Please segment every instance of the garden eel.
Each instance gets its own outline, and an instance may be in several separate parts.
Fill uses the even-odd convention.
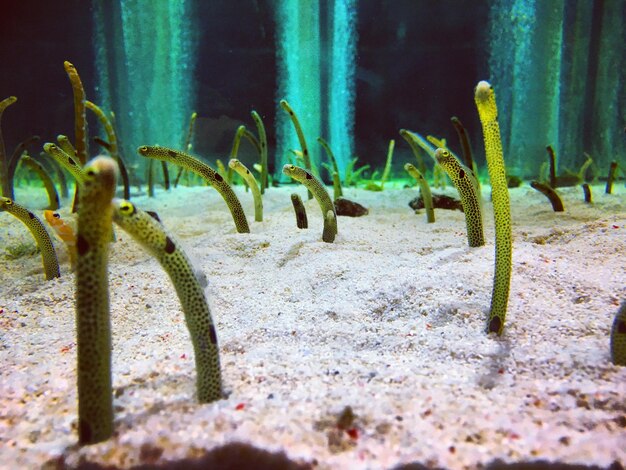
[[[75,125],[75,139],[76,155],[78,162],[82,165],[86,164],[88,152],[87,149],[86,121],[85,92],[80,78],[75,66],[68,61],[64,61],[64,67],[69,79],[73,90]]]
[[[287,101],[283,99],[279,103],[282,109],[287,112],[291,120],[296,132],[301,148],[302,153],[302,157],[305,169],[310,172],[313,172],[312,165],[308,148],[304,134],[301,125],[297,116]],[[312,199],[313,195],[312,191],[308,191],[308,199]]]
[[[111,382],[111,331],[110,322],[107,261],[112,232],[112,217],[113,209],[111,203],[116,188],[117,164],[112,158],[101,156],[90,161],[84,168],[84,182],[80,188],[80,201],[78,211],[76,281],[76,315],[78,372],[78,428],[80,444],[91,444],[108,439],[113,431],[112,387]]]
[[[341,185],[341,181],[339,175],[340,174],[337,162],[335,157],[327,141],[323,137],[318,137],[317,141],[325,150],[331,162],[333,170],[333,179],[334,195],[334,199],[341,197],[343,197],[343,193]],[[335,173],[337,174],[337,178],[335,178]]]
[[[12,196],[12,183],[9,168],[9,158],[6,154],[6,150],[1,130],[0,131],[0,196]],[[10,96],[0,101],[0,122],[2,119],[3,114],[7,107],[13,104],[17,101],[17,97],[13,96]]]
[[[172,281],[180,301],[193,345],[197,375],[196,384],[199,403],[208,403],[222,398],[223,396],[217,335],[203,287],[199,281],[189,258],[168,234],[157,220],[127,200],[115,199],[113,203],[114,212],[113,217],[114,222],[127,232],[145,249],[158,260]]]
[[[490,312],[487,331],[494,332],[500,335],[503,331],[507,308],[510,286],[512,263],[512,234],[509,196],[506,177],[499,126],[497,118],[497,109],[495,93],[492,86],[487,81],[480,81],[475,90],[475,101],[482,126],[489,175],[492,188],[492,198],[494,213],[495,235],[495,269]]]
[[[428,183],[422,174],[413,164],[407,163],[403,168],[415,179],[416,179],[419,185],[423,201],[428,223],[435,223],[435,217],[432,196]]]
[[[48,209],[53,210],[57,210],[60,204],[58,192],[50,176],[42,164],[32,158],[28,155],[24,154],[20,157],[20,161],[38,175],[42,182],[46,191],[48,197],[49,203]]]
[[[138,148],[138,153],[145,157],[170,162],[183,167],[192,172],[197,174],[203,178],[221,194],[225,201],[232,215],[238,233],[248,233],[250,232],[247,220],[241,204],[233,190],[223,177],[210,167],[196,158],[182,152],[159,146],[142,146]]]
[[[66,135],[60,134],[58,135],[57,136],[57,141],[61,149],[70,156],[75,157],[76,155],[76,151],[69,139]]]
[[[283,173],[288,176],[302,183],[313,195],[319,204],[321,209],[324,220],[324,224],[322,238],[324,242],[332,243],[337,233],[337,219],[334,205],[328,193],[320,181],[305,169],[294,165],[286,164],[283,168]]]
[[[43,147],[45,153],[54,159],[58,164],[64,168],[75,178],[76,182],[80,184],[84,181],[85,177],[83,169],[75,158],[71,156],[54,143],[45,143]],[[60,138],[65,136],[58,136]]]
[[[124,199],[130,199],[130,185],[128,173],[125,165],[119,153],[116,133],[111,122],[102,109],[92,102],[87,100],[85,103],[86,108],[92,111],[96,116],[100,122],[106,133],[108,141],[105,143],[101,138],[95,142],[105,146],[110,155],[118,164],[119,172],[124,188]]]
[[[308,229],[308,220],[305,207],[303,204],[302,200],[298,194],[292,192],[291,198],[295,213],[296,217],[297,227],[300,229]]]
[[[0,197],[0,208],[11,214],[21,221],[31,232],[41,253],[46,280],[49,280],[60,276],[59,266],[56,253],[51,239],[42,222],[30,211],[24,207],[16,203],[11,198]]]
[[[447,150],[443,148],[438,148],[435,152],[435,159],[452,180],[460,196],[463,209],[465,215],[468,243],[470,247],[479,247],[485,244],[483,229],[481,204],[478,195],[478,185],[472,171],[467,167],[461,163]]]
[[[245,181],[250,188],[253,196],[255,212],[255,221],[260,222],[263,220],[263,205],[261,193],[257,182],[254,176],[244,164],[237,159],[234,158],[229,161],[229,167],[236,171]]]
[[[610,344],[611,358],[614,364],[619,365],[626,366],[626,301],[623,301],[615,317],[612,327],[610,337]]]
[[[255,123],[259,137],[259,143],[261,151],[261,194],[264,194],[265,189],[268,187],[268,157],[267,138],[264,124],[259,114],[255,110],[251,111],[251,115]]]
[[[563,203],[557,192],[550,186],[542,183],[538,181],[533,181],[529,184],[532,188],[540,192],[546,196],[550,202],[552,206],[554,212],[564,212],[564,207]]]

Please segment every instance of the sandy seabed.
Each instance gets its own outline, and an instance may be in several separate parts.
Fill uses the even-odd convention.
[[[430,467],[480,468],[499,459],[502,463],[540,461],[619,467],[626,464],[626,368],[610,364],[609,331],[619,304],[626,296],[626,188],[621,184],[608,196],[602,186],[593,186],[594,204],[584,204],[580,187],[560,189],[567,212],[555,214],[545,197],[527,186],[511,190],[514,243],[512,283],[505,335],[500,338],[484,334],[491,295],[494,255],[492,204],[485,202],[486,247],[468,248],[463,213],[436,209],[437,223],[427,225],[424,213],[415,214],[406,203],[418,194],[415,189],[387,189],[381,193],[349,189],[345,196],[370,208],[369,215],[359,218],[339,217],[339,234],[334,244],[321,242],[322,218],[315,201],[308,201],[309,230],[297,229],[289,195],[297,191],[305,200],[306,190],[298,186],[271,188],[265,195],[265,221],[253,223],[251,194],[237,189],[251,224],[251,234],[237,234],[229,212],[216,191],[206,187],[182,188],[132,199],[141,209],[154,210],[210,281],[206,291],[217,327],[227,399],[208,405],[196,404],[192,348],[175,291],[160,265],[119,228],[110,253],[110,274],[115,434],[108,442],[77,448],[76,356],[73,279],[64,245],[57,243],[63,276],[46,283],[38,255],[0,261],[0,468],[66,468],[93,463],[124,468],[142,464],[158,464],[202,457],[206,468],[387,469],[415,463]],[[0,214],[0,240],[5,247],[29,239],[28,231],[8,214]],[[46,205],[41,192],[18,192],[16,197],[34,209]]]

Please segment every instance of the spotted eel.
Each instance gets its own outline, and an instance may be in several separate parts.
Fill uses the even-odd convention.
[[[470,247],[479,247],[485,244],[482,219],[482,215],[477,181],[471,170],[461,163],[447,150],[443,148],[438,148],[435,152],[435,159],[452,180],[460,196],[463,209],[465,215],[468,243]]]
[[[60,276],[59,266],[56,253],[50,237],[43,224],[31,211],[15,202],[10,198],[0,197],[0,208],[11,214],[21,221],[31,232],[41,253],[46,280],[49,280]]]
[[[610,345],[611,357],[614,364],[619,365],[626,366],[626,301],[623,301],[615,317],[612,327],[610,337]]]
[[[185,168],[190,171],[202,177],[222,195],[232,215],[238,233],[249,233],[250,231],[246,217],[240,202],[230,185],[226,182],[222,176],[206,164],[194,157],[183,152],[159,146],[142,146],[137,149],[139,154],[145,157],[163,161],[167,161]]]
[[[435,217],[433,204],[432,195],[430,188],[427,181],[419,170],[412,164],[406,163],[404,167],[405,171],[415,179],[419,183],[422,197],[427,218],[427,223],[435,223]]]
[[[337,226],[337,219],[334,205],[328,193],[320,181],[309,172],[303,168],[289,164],[283,166],[283,173],[303,184],[313,195],[320,206],[324,220],[324,224],[322,238],[324,242],[332,243],[338,231]]]
[[[90,161],[84,168],[84,182],[81,186],[76,243],[77,254],[76,273],[76,305],[78,376],[78,428],[80,444],[91,444],[108,439],[113,431],[112,387],[111,382],[111,331],[110,322],[107,261],[112,232],[112,217],[113,209],[111,203],[116,186],[117,165],[113,159],[101,156]]]
[[[263,220],[263,205],[261,193],[257,182],[254,176],[244,164],[239,160],[234,158],[229,161],[229,167],[236,171],[245,181],[250,188],[253,196],[255,211],[255,221],[260,222]]]
[[[179,297],[193,345],[197,373],[196,382],[197,393],[199,402],[206,403],[221,399],[223,396],[218,344],[215,327],[202,285],[206,285],[206,280],[199,280],[189,258],[158,221],[149,214],[141,210],[127,200],[115,199],[113,203],[114,210],[113,221],[127,232],[146,250],[157,259],[170,278]]]
[[[475,91],[475,101],[482,126],[489,175],[492,188],[492,198],[494,213],[495,235],[495,269],[490,312],[487,331],[502,334],[507,310],[512,266],[512,233],[509,194],[507,184],[499,126],[497,118],[498,114],[495,93],[492,86],[487,81],[480,81],[477,85]]]

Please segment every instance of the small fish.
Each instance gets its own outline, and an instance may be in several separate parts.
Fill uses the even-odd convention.
[[[44,210],[44,216],[47,222],[53,229],[58,237],[66,244],[72,268],[75,266],[76,258],[76,237],[73,228],[66,222],[62,219],[58,213],[50,210]]]

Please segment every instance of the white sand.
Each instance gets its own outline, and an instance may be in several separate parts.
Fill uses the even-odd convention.
[[[75,466],[81,459],[123,467],[195,456],[238,440],[273,452],[284,451],[290,460],[322,469],[381,469],[412,462],[454,468],[474,467],[498,458],[508,462],[536,459],[607,466],[616,460],[626,465],[626,368],[613,366],[608,355],[609,331],[619,302],[626,297],[626,190],[622,184],[608,197],[601,186],[593,186],[595,204],[584,205],[580,188],[561,189],[567,212],[554,213],[544,196],[526,186],[511,191],[514,228],[513,278],[505,335],[500,339],[484,334],[491,293],[494,254],[492,204],[485,204],[487,246],[471,249],[467,246],[463,213],[436,209],[437,223],[429,224],[406,205],[418,191],[393,188],[382,193],[351,190],[345,195],[371,208],[368,217],[339,219],[339,235],[333,245],[321,242],[321,214],[314,200],[307,203],[309,230],[297,230],[289,194],[295,190],[305,197],[303,187],[272,188],[265,197],[265,222],[251,224],[251,234],[236,234],[232,220],[218,193],[210,188],[180,188],[152,199],[137,197],[135,201],[141,208],[155,210],[209,279],[208,293],[219,337],[224,378],[230,397],[210,406],[195,403],[192,349],[174,289],[158,264],[118,228],[118,241],[111,246],[110,268],[116,436],[107,442],[79,449],[76,445],[76,355],[73,306],[74,284],[63,245],[57,244],[62,263],[62,278],[45,283],[39,256],[0,261],[0,468],[37,468],[47,461]],[[10,245],[30,237],[24,227],[7,214],[0,214],[0,241]],[[337,415],[348,405],[356,416],[348,431],[337,429]],[[41,193],[17,193],[34,208],[46,205]],[[250,193],[238,191],[251,222],[253,211]]]

